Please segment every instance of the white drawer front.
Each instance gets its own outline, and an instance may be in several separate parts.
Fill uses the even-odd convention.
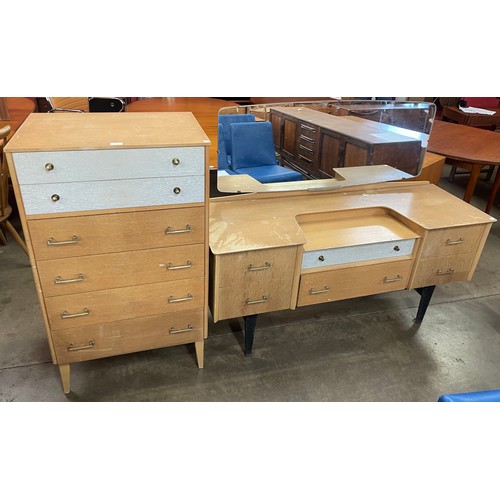
[[[121,208],[178,204],[204,202],[205,184],[203,176],[191,176],[193,177],[151,179],[104,181],[96,182],[23,185],[21,189],[26,215],[45,214],[53,214],[67,212]],[[57,201],[53,201],[52,197],[58,197]]]
[[[20,184],[32,184],[122,179],[200,175],[204,175],[204,147],[179,147],[172,148],[128,149],[73,151],[65,151],[14,153],[13,157],[18,178]]]
[[[402,240],[385,242],[380,242],[363,245],[326,249],[304,252],[302,263],[302,269],[318,268],[328,266],[344,264],[387,258],[411,255],[415,243],[415,239]]]

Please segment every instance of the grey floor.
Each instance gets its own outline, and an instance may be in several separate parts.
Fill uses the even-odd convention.
[[[198,371],[193,347],[189,345],[127,355],[72,365],[71,394],[63,395],[58,369],[51,361],[28,259],[9,236],[8,246],[0,246],[0,401],[51,402],[66,401],[237,402],[275,401],[280,402],[433,402],[443,393],[485,390],[500,387],[500,223],[495,223],[490,234],[473,280],[437,287],[422,325],[417,328],[413,321],[419,298],[415,291],[403,291],[259,316],[252,357],[245,358],[242,349],[241,321],[224,321],[209,325],[209,337],[205,344],[205,368]],[[447,181],[447,168],[439,185],[461,198],[466,184],[465,176],[457,177],[453,185]],[[488,182],[480,179],[472,204],[483,210],[487,200]],[[500,220],[498,201],[490,215]]]

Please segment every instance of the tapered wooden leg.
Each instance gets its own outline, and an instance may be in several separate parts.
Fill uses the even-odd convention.
[[[204,365],[204,340],[199,340],[201,341],[195,341],[195,348],[197,360],[198,365],[199,369],[203,369]]]
[[[61,364],[63,365],[58,365],[62,382],[63,388],[64,393],[67,394],[70,392],[70,364]]]

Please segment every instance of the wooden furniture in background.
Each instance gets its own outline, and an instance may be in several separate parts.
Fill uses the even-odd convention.
[[[433,184],[439,185],[440,180],[443,169],[445,164],[446,158],[443,156],[428,152],[426,152],[424,158],[421,172],[419,175],[407,180],[414,181],[428,181]]]
[[[245,319],[245,352],[250,355],[258,314],[403,289],[415,289],[421,296],[415,322],[421,322],[436,285],[458,281],[471,280],[494,219],[439,188],[426,182],[398,182],[340,189],[332,192],[262,193],[212,199],[210,206],[210,248],[211,252],[210,307],[215,322],[241,316]]]
[[[463,198],[465,202],[470,202],[481,171],[484,166],[500,165],[500,134],[495,132],[458,124],[436,120],[433,125],[428,144],[427,150],[446,157],[452,165],[470,170],[471,174]],[[493,204],[495,194],[492,188],[490,193],[486,208],[489,212]]]
[[[126,106],[126,112],[192,112],[212,144],[210,150],[209,165],[213,167],[217,167],[217,156],[218,114],[220,109],[227,107],[237,106],[237,103],[220,99],[205,97],[157,97],[137,100],[131,103]]]
[[[448,121],[464,125],[475,127],[484,127],[494,129],[500,126],[500,108],[491,109],[496,114],[490,115],[475,113],[469,113],[461,111],[458,106],[444,106],[441,117],[443,121]]]
[[[119,354],[195,342],[198,367],[203,368],[203,344],[207,336],[208,244],[208,152],[209,140],[191,113],[69,113],[47,114],[31,114],[24,124],[22,134],[13,136],[6,149],[16,196],[53,361],[59,368],[65,393],[70,392],[70,364]]]

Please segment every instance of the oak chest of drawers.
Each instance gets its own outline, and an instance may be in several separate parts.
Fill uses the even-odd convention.
[[[208,249],[208,139],[191,113],[83,113],[32,114],[11,140],[6,151],[53,360],[59,366],[65,394],[70,391],[70,363],[180,344],[195,343],[198,367],[203,368],[203,346],[207,333]]]

